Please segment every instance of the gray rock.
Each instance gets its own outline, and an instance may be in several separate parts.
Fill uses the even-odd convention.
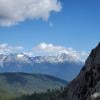
[[[95,93],[90,96],[87,100],[100,100],[100,91],[99,93]]]
[[[63,93],[63,96],[64,100],[86,100],[90,98],[90,100],[98,100],[98,97],[97,99],[93,98],[95,96],[96,92],[100,92],[100,42],[97,47],[91,51],[90,55],[89,56],[86,61],[84,66],[77,77],[70,83]]]

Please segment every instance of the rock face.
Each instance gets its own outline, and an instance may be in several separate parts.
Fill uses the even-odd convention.
[[[100,100],[100,92],[99,94],[100,90],[100,42],[97,47],[91,51],[91,52],[85,63],[84,67],[81,70],[79,74],[69,85],[65,90],[63,93],[64,100]]]

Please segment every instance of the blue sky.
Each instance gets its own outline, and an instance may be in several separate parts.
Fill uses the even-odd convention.
[[[40,43],[44,42],[46,43],[50,43],[55,45],[59,45],[65,47],[70,47],[80,51],[89,51],[97,45],[97,44],[100,40],[100,0],[59,0],[61,4],[62,8],[59,12],[55,11],[50,13],[50,17],[45,21],[40,18],[41,19],[35,19],[31,20],[27,19],[26,20],[15,25],[9,26],[0,26],[0,44],[6,43],[12,46],[22,46],[28,50],[32,49],[32,48]],[[1,21],[3,16],[3,15],[0,14],[0,15]],[[0,9],[1,11],[1,7]]]

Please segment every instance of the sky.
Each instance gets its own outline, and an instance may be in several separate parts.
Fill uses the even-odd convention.
[[[79,55],[84,56],[86,56],[88,52],[97,45],[100,40],[100,0],[25,0],[0,0],[0,46],[1,52],[5,51],[9,50],[8,51],[12,50],[13,51],[17,50],[17,51],[24,48],[28,52],[33,50],[33,52],[39,51],[39,52],[42,51],[48,53],[55,53],[55,52],[63,50],[72,53],[73,55],[77,53],[77,54],[82,53]],[[35,47],[35,51],[34,50]]]

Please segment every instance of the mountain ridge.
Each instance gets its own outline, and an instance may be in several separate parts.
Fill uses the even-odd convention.
[[[99,43],[96,48],[92,50],[90,54],[85,63],[85,64],[81,70],[79,74],[68,86],[63,93],[64,100],[99,100],[100,98],[100,94],[99,96],[100,90],[100,43]]]
[[[23,53],[16,53],[14,54],[0,54],[0,61],[2,64],[3,60],[7,59],[7,57],[12,57],[17,60],[18,60],[22,61],[20,60],[25,61],[23,60],[29,61],[27,60],[34,61],[36,63],[41,63],[45,62],[54,63],[62,63],[67,61],[68,62],[72,62],[76,63],[74,62],[79,63],[79,62],[82,63],[82,61],[80,61],[80,60],[69,55],[65,53],[63,53],[51,56],[29,56]],[[2,65],[1,63],[0,65]]]
[[[52,76],[39,74],[35,74],[21,73],[0,73],[0,100],[2,97],[2,100],[7,100],[3,98],[11,98],[15,97],[19,96],[18,97],[22,95],[27,94],[29,95],[34,93],[35,92],[45,92],[49,89],[58,89],[62,87],[63,87],[69,83],[63,80]]]
[[[72,58],[69,59],[67,55],[64,53],[62,54],[60,54],[56,56],[38,56],[32,57],[22,54],[11,54],[7,55],[1,54],[0,57],[0,63],[1,67],[0,68],[0,72],[20,72],[31,73],[35,73],[46,74],[54,76],[65,80],[65,79],[68,80],[68,81],[72,79],[73,79],[74,76],[78,74],[79,70],[80,70],[83,63],[82,62],[77,60],[73,60]],[[67,70],[67,74],[66,72]],[[66,78],[67,75],[67,79]]]

